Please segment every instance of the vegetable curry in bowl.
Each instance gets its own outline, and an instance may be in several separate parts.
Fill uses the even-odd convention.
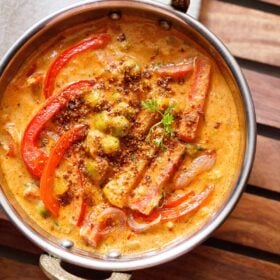
[[[174,29],[167,29],[152,20],[128,16],[124,16],[118,21],[103,19],[66,30],[50,41],[42,44],[22,66],[5,91],[1,101],[1,155],[1,168],[13,195],[28,215],[43,229],[55,237],[71,239],[78,248],[103,254],[115,248],[123,254],[137,253],[163,248],[178,238],[192,235],[210,220],[222,205],[236,180],[242,139],[242,126],[239,121],[237,107],[230,89],[213,58],[197,44],[185,35]]]

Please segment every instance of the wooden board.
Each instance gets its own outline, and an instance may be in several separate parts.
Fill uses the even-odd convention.
[[[152,268],[132,272],[133,280],[153,280],[157,274],[157,279],[166,280],[179,280],[183,279],[202,280],[210,279],[217,280],[230,280],[243,279],[245,274],[247,280],[278,280],[280,276],[280,269],[278,265],[269,262],[230,252],[227,252],[223,250],[205,246],[201,246],[174,261]],[[28,280],[30,279],[43,280],[47,279],[36,264],[24,263],[18,260],[2,257],[0,257],[1,279],[7,279],[12,280],[21,279]],[[100,273],[92,271],[89,272],[73,267],[71,273],[79,271],[79,275],[84,274],[83,277],[90,279],[105,279],[103,278],[91,277]]]
[[[176,260],[158,267],[134,272],[133,277],[134,280],[143,280],[154,279],[155,275],[157,275],[156,279],[167,280],[184,280],[188,279],[193,280],[234,280],[238,279],[255,280],[271,280],[273,279],[278,280],[280,276],[280,267],[275,264],[241,255],[214,248],[203,246],[201,246],[190,253],[183,256]]]
[[[280,141],[270,138],[259,135],[257,139],[257,147],[254,165],[253,166],[252,172],[250,176],[249,183],[256,186],[275,191],[280,192]]]
[[[1,206],[0,204],[0,220],[8,220],[8,218],[4,212],[4,211]]]
[[[242,69],[247,80],[251,91],[256,111],[257,122],[263,124],[278,128],[280,128],[280,109],[279,105],[280,95],[280,78],[275,77],[266,74],[243,68]],[[280,75],[280,68],[279,73]],[[280,21],[279,24],[280,27]]]
[[[280,5],[280,0],[257,0],[259,1],[268,3],[276,5]]]
[[[214,237],[254,248],[257,248],[261,250],[274,253],[280,255],[280,236],[279,232],[280,218],[280,202],[255,195],[244,193],[236,208],[225,223],[215,232]]]
[[[43,273],[39,267],[37,265],[29,264],[12,259],[1,257],[0,258],[0,279],[15,280],[21,279],[24,280],[47,280],[47,278]]]
[[[254,195],[245,193],[242,197],[241,200],[236,208],[225,223],[214,235],[214,237],[224,240],[244,245],[280,255],[280,237],[279,233],[280,217],[280,202]],[[5,219],[0,219],[0,245],[6,246],[33,253],[43,253],[40,249],[35,246],[16,230],[15,226]]]
[[[280,66],[280,39],[279,32],[280,20],[279,16],[261,11],[241,6],[219,1],[208,0],[204,0],[202,4],[202,8],[200,20],[223,41],[233,54],[239,57],[273,65]]]
[[[13,224],[7,219],[0,219],[0,246],[5,246],[32,253],[38,254],[42,253],[42,250],[40,249],[28,240],[23,234],[19,232]]]

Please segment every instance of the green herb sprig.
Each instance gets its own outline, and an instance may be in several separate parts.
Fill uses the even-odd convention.
[[[174,121],[174,116],[172,115],[172,111],[174,108],[174,106],[168,106],[168,107],[163,113],[161,112],[159,107],[157,101],[153,99],[150,99],[146,101],[142,101],[142,104],[141,102],[143,108],[146,109],[151,112],[155,112],[159,113],[162,117],[160,121],[153,125],[150,129],[148,134],[147,139],[149,139],[151,134],[157,126],[162,126],[164,130],[166,135],[153,139],[153,143],[157,146],[158,146],[164,149],[166,148],[164,144],[164,137],[166,136],[170,137],[174,135],[174,131],[173,131],[172,127],[171,127]]]

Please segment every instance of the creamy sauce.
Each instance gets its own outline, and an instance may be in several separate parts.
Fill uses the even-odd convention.
[[[8,86],[2,97],[1,104],[0,122],[2,135],[0,140],[2,144],[0,157],[2,170],[9,187],[17,200],[27,214],[41,227],[55,237],[72,239],[79,248],[100,253],[104,253],[113,248],[119,249],[124,254],[130,254],[162,248],[175,239],[184,236],[190,236],[198,230],[215,215],[223,203],[236,179],[242,132],[237,113],[237,108],[230,90],[214,60],[191,40],[175,30],[163,30],[155,23],[148,20],[129,17],[123,17],[119,22],[111,22],[106,19],[71,29],[59,35],[51,42],[43,44],[25,63]],[[162,223],[142,233],[135,233],[127,227],[123,230],[112,233],[103,239],[99,246],[95,248],[88,246],[79,234],[79,228],[71,224],[70,219],[74,208],[71,204],[60,208],[59,217],[55,218],[51,216],[44,219],[37,209],[37,202],[31,201],[23,197],[26,186],[31,182],[39,185],[38,181],[30,174],[22,160],[20,153],[20,142],[25,129],[28,123],[44,102],[45,98],[41,89],[41,84],[38,88],[29,85],[27,74],[32,65],[36,64],[35,73],[44,75],[52,62],[58,55],[63,50],[100,30],[105,28],[112,37],[112,41],[104,48],[85,52],[75,57],[65,66],[56,79],[55,93],[60,91],[68,84],[75,81],[93,79],[98,76],[106,77],[111,74],[114,69],[109,67],[112,62],[118,62],[125,57],[133,58],[143,70],[148,65],[162,63],[178,63],[187,58],[199,55],[208,57],[212,65],[211,85],[206,103],[204,116],[196,143],[208,150],[216,151],[217,158],[214,167],[209,171],[202,174],[191,183],[186,189],[200,193],[207,184],[215,184],[215,189],[207,201],[195,212],[177,221]],[[186,96],[190,90],[191,80],[189,76],[181,83],[172,83],[173,99],[179,104],[185,104]],[[7,155],[7,129],[16,144],[16,156],[12,157]],[[105,200],[97,186],[93,186],[93,196],[96,202]],[[65,158],[55,174],[64,169],[72,165]],[[123,42],[117,39],[122,32],[126,38]],[[107,95],[113,95],[116,88],[112,88],[107,91]],[[152,78],[147,83],[156,83],[156,79]],[[190,156],[186,156],[189,163],[194,159]]]

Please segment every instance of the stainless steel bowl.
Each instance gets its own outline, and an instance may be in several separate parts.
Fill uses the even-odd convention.
[[[216,61],[231,88],[235,101],[238,105],[240,122],[244,125],[244,146],[240,152],[240,169],[234,186],[226,201],[213,218],[203,227],[191,237],[176,240],[166,247],[160,250],[131,256],[119,256],[113,254],[104,256],[80,250],[63,240],[58,240],[38,227],[24,212],[10,193],[0,169],[0,180],[1,186],[0,201],[6,213],[18,228],[33,242],[47,252],[67,262],[89,268],[101,270],[126,271],[145,268],[167,262],[189,251],[206,239],[225,219],[232,210],[240,197],[247,180],[254,158],[256,135],[256,126],[254,109],[249,89],[242,73],[236,61],[221,41],[202,24],[188,15],[178,11],[169,6],[146,0],[140,1],[97,0],[75,5],[58,12],[42,20],[26,32],[11,48],[1,60],[0,71],[1,76],[0,83],[0,93],[4,91],[6,86],[15,74],[17,70],[25,60],[40,44],[66,28],[102,17],[106,17],[113,13],[122,14],[132,14],[153,19],[167,26],[169,25],[185,33],[200,44]],[[173,1],[178,3],[187,1]]]

